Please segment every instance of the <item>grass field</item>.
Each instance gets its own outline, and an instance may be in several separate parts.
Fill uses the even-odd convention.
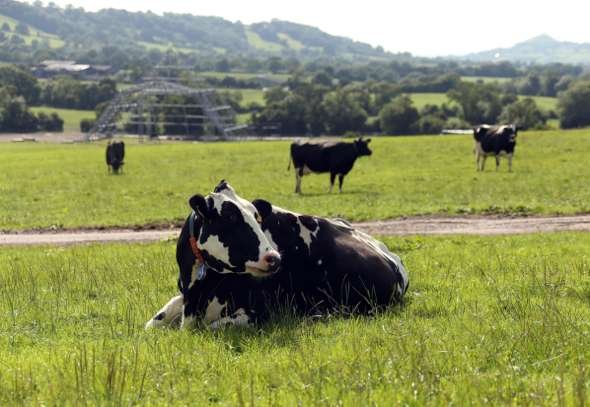
[[[415,107],[419,109],[423,108],[426,104],[437,105],[441,105],[444,103],[454,103],[443,93],[412,93],[410,95]],[[533,96],[529,96],[534,100],[540,109],[545,111],[556,110],[558,99],[553,97]],[[519,95],[518,98],[521,99],[528,97],[528,96]]]
[[[376,138],[371,145],[374,151],[373,156],[359,159],[345,181],[343,194],[327,194],[328,174],[310,175],[303,179],[303,196],[294,195],[294,171],[287,171],[289,141],[214,143],[134,144],[128,141],[124,176],[108,176],[104,160],[104,144],[68,145],[39,145],[5,144],[0,149],[0,231],[41,227],[70,228],[85,226],[123,226],[171,222],[184,219],[188,213],[187,199],[194,193],[207,193],[223,178],[227,179],[243,197],[250,199],[263,197],[280,206],[301,212],[329,216],[340,216],[353,220],[381,219],[420,214],[566,214],[590,212],[590,169],[586,163],[590,138],[590,130],[571,131],[525,132],[519,134],[513,173],[508,173],[506,162],[502,161],[501,170],[495,173],[493,160],[489,160],[485,173],[476,173],[471,136],[439,136]]]
[[[414,105],[417,109],[421,109],[426,105],[441,105],[445,103],[449,104],[452,103],[445,93],[411,93],[410,96],[412,100]]]
[[[404,258],[411,280],[406,303],[374,317],[332,318],[320,321],[276,317],[274,321],[257,329],[184,332],[168,330],[144,333],[143,325],[176,290],[174,244],[81,246],[64,248],[0,249],[0,405],[73,405],[186,404],[255,405],[507,405],[582,405],[589,400],[590,242],[589,234],[553,234],[512,237],[460,237],[387,239],[387,244]]]
[[[252,103],[256,103],[263,106],[265,105],[264,95],[264,91],[261,89],[248,89],[226,88],[219,88],[218,91],[226,91],[234,93],[241,93],[242,97],[241,105],[246,107]]]
[[[540,109],[546,111],[552,110],[556,111],[557,109],[558,99],[554,97],[534,96],[530,96],[535,102]],[[525,96],[521,95],[520,94],[519,99],[521,99],[529,97],[529,96]]]
[[[29,108],[35,113],[43,112],[47,114],[54,112],[58,114],[64,121],[64,132],[80,132],[80,121],[83,119],[95,119],[95,112],[91,110],[85,110],[65,109],[43,106],[41,107],[33,107]]]

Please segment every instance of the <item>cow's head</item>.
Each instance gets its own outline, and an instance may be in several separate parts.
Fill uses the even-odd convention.
[[[516,125],[507,125],[502,127],[502,135],[511,143],[516,143],[516,140],[518,129]]]
[[[370,156],[373,152],[369,149],[368,145],[371,141],[371,139],[363,139],[363,137],[361,137],[353,142],[356,148],[358,156],[365,156],[363,155]]]
[[[213,193],[206,196],[196,195],[189,199],[189,203],[195,214],[194,229],[193,233],[196,239],[198,248],[207,267],[221,273],[231,273],[250,274],[257,277],[267,276],[277,271],[281,260],[280,255],[261,229],[260,223],[261,219],[256,208],[249,202],[238,196],[230,185],[223,181],[215,189]]]

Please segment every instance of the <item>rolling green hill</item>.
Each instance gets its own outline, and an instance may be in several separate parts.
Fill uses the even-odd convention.
[[[170,13],[159,15],[149,12],[130,12],[122,10],[106,9],[96,12],[86,12],[82,8],[68,7],[64,9],[51,4],[47,6],[36,6],[11,0],[2,0],[0,4],[0,26],[6,21],[10,29],[4,31],[5,39],[0,38],[0,46],[8,47],[11,36],[21,36],[14,31],[17,25],[26,26],[30,34],[22,35],[25,44],[31,45],[34,38],[47,39],[55,54],[50,57],[69,57],[74,50],[84,49],[89,51],[107,46],[116,46],[126,49],[151,49],[165,51],[171,48],[181,52],[205,55],[252,55],[308,57],[332,57],[348,59],[363,58],[385,59],[391,56],[381,48],[328,34],[314,27],[276,20],[248,25],[219,18]]]
[[[488,61],[503,61],[533,63],[557,63],[586,64],[590,63],[590,43],[578,43],[563,41],[559,41],[547,35],[541,35],[517,44],[509,48],[499,48],[467,55],[462,58],[469,60],[479,62]]]

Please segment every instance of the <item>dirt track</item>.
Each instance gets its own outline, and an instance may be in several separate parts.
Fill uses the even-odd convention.
[[[353,226],[375,236],[444,235],[458,234],[477,235],[521,234],[544,232],[573,231],[590,231],[590,215],[577,215],[579,216],[513,218],[503,217],[423,217],[384,221],[376,221],[357,223]],[[65,245],[98,242],[149,242],[176,238],[179,233],[179,229],[169,229],[165,230],[149,230],[145,231],[123,230],[47,232],[30,233],[0,234],[0,245],[40,245],[44,244]]]

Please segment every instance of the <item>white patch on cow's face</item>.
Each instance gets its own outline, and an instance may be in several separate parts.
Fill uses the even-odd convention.
[[[180,325],[182,317],[184,307],[183,300],[183,295],[178,296],[174,297],[163,307],[158,312],[155,316],[146,323],[145,328],[147,330],[149,329],[160,328],[168,326]]]
[[[207,307],[204,318],[206,322],[210,323],[216,321],[220,319],[225,308],[227,307],[227,303],[221,304],[216,296],[210,301]]]
[[[213,253],[215,258],[231,266],[236,266],[231,264],[229,258],[229,248],[224,245],[219,239],[218,235],[210,235],[205,243],[201,243],[201,248],[209,253]],[[191,281],[193,281],[193,274],[196,280],[196,266],[191,274]],[[218,270],[218,272],[222,273],[229,273],[232,271],[223,269],[225,270]]]
[[[222,318],[218,320],[213,322],[210,326],[211,329],[217,329],[221,328],[230,324],[234,326],[241,327],[245,327],[249,325],[250,321],[248,316],[243,308],[239,308],[232,316]]]

